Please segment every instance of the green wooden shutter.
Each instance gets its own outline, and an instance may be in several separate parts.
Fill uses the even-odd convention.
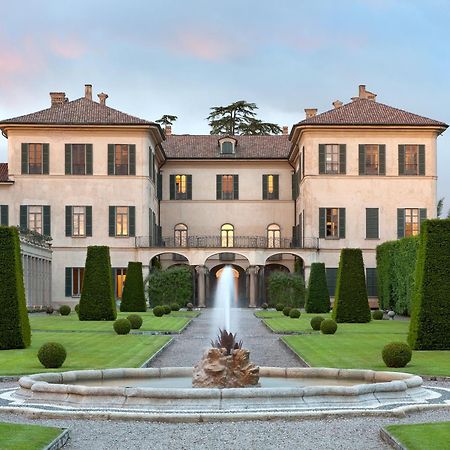
[[[20,205],[20,219],[19,224],[20,228],[24,230],[28,229],[28,206],[24,205]]]
[[[291,246],[292,248],[296,248],[298,246],[297,239],[297,226],[292,226],[292,242]]]
[[[419,154],[418,163],[419,161],[418,173],[419,175],[424,176],[425,174],[425,145],[419,145]]]
[[[274,175],[273,178],[274,187],[273,185],[274,190],[273,194],[273,198],[278,200],[279,198],[279,175]]]
[[[157,198],[158,200],[162,200],[162,175],[163,174],[159,173],[157,175]]]
[[[129,218],[129,235],[130,237],[134,237],[135,235],[135,206],[131,206],[128,208]]]
[[[419,209],[420,227],[421,227],[423,222],[427,219],[427,209],[425,208],[421,208]]]
[[[170,200],[174,200],[175,198],[176,179],[176,176],[172,174],[170,176]]]
[[[359,144],[359,175],[365,175],[365,145],[363,144]]]
[[[92,237],[92,206],[87,206],[85,207],[86,215],[86,236],[90,237],[91,235]]]
[[[29,160],[28,155],[29,157],[29,144],[25,143],[21,143],[21,173],[24,174],[28,174],[29,172]]]
[[[9,213],[8,209],[9,209],[8,205],[1,205],[0,208],[0,225],[8,226],[9,224]]]
[[[114,161],[115,145],[113,144],[108,144],[107,166],[107,171],[108,175],[114,175]]]
[[[303,146],[303,149],[301,161],[301,178],[304,178],[305,174],[305,149]]]
[[[268,175],[262,175],[262,196],[263,200],[266,200],[268,196]]]
[[[66,267],[65,270],[65,296],[67,297],[71,297],[72,295],[72,268],[70,267]]]
[[[326,268],[326,274],[327,284],[329,292],[330,297],[334,297],[335,295],[338,268]]]
[[[151,147],[149,147],[149,177],[152,181],[153,179],[153,171],[154,161],[153,152]]]
[[[381,144],[378,146],[379,152],[379,175],[383,175],[383,177],[386,173],[386,148],[385,144]]]
[[[136,175],[136,145],[134,144],[130,144],[129,147],[129,175]]]
[[[187,192],[187,198],[188,200],[192,200],[192,175],[188,174],[190,175],[186,175],[186,179],[187,185],[186,184]]]
[[[159,241],[158,240],[158,226],[156,223],[156,216],[155,212],[152,212],[153,233],[153,241],[154,245],[158,245]]]
[[[51,236],[51,209],[49,205],[45,205],[44,207],[43,205],[43,234],[46,236]]]
[[[326,215],[326,208],[319,208],[319,238],[323,238],[327,237],[325,235]]]
[[[218,200],[222,199],[222,175],[216,175],[216,199]]]
[[[339,173],[342,174],[346,174],[346,144],[340,144],[339,147],[339,155],[340,159],[339,168]]]
[[[398,169],[399,175],[404,175],[405,173],[405,145],[398,145]]]
[[[93,173],[93,145],[91,144],[86,144],[86,175],[92,175]]]
[[[43,174],[49,174],[49,145],[48,143],[44,143],[43,146]]]
[[[233,175],[233,190],[234,198],[235,200],[239,199],[239,175]]]
[[[377,297],[377,275],[376,268],[366,268],[366,284],[368,297]]]
[[[68,175],[72,174],[71,148],[71,144],[65,144],[65,174]]]
[[[325,156],[325,144],[319,144],[319,174],[324,174],[326,173]]]
[[[339,237],[340,239],[344,239],[346,236],[346,217],[345,208],[339,208]]]
[[[116,233],[116,207],[114,206],[109,206],[109,235],[110,237],[114,237]]]
[[[149,208],[149,246],[151,247],[153,243],[153,232],[154,228],[153,223],[153,212],[151,208]]]
[[[296,195],[296,173],[293,173],[291,177],[292,189],[292,200],[296,200],[297,196]]]
[[[297,224],[298,230],[298,243],[299,247],[303,248],[303,213],[300,213],[299,215],[298,222],[298,226]]]
[[[72,206],[66,206],[65,209],[65,236],[67,237],[71,237],[72,235],[72,221],[73,217],[72,212]]]
[[[405,235],[405,212],[404,208],[398,208],[397,211],[397,238],[400,239],[404,237]]]
[[[379,208],[366,208],[366,239],[379,239]]]

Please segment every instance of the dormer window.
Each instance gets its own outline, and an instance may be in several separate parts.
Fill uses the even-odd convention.
[[[232,142],[223,142],[221,145],[221,153],[224,154],[233,154],[234,152],[234,146]]]
[[[237,143],[237,141],[234,137],[228,136],[227,136],[220,139],[219,140],[220,154],[223,155],[231,155],[235,154],[235,147]]]

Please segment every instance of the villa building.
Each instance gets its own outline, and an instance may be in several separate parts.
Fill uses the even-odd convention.
[[[15,225],[52,237],[51,296],[43,302],[75,304],[80,293],[87,245],[106,245],[110,247],[116,294],[120,298],[128,261],[141,261],[147,275],[156,256],[164,267],[180,264],[192,266],[195,282],[195,301],[198,306],[208,306],[217,275],[226,263],[234,265],[239,305],[254,307],[265,301],[265,280],[273,270],[302,271],[307,280],[311,262],[325,262],[330,292],[333,296],[340,251],[344,247],[360,247],[363,252],[369,296],[376,300],[376,246],[385,241],[419,233],[422,220],[436,215],[436,138],[447,128],[446,124],[379,103],[374,95],[360,85],[359,95],[346,104],[335,101],[331,110],[320,114],[314,109],[306,109],[306,118],[277,136],[176,135],[154,123],[118,111],[106,105],[107,94],[98,94],[99,102],[92,100],[92,85],[86,85],[84,97],[69,102],[64,93],[51,93],[51,108],[0,122],[2,133],[8,140],[8,164],[0,164],[0,215],[2,224]]]

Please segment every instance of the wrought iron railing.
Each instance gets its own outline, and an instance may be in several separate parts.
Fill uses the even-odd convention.
[[[152,248],[157,247],[180,248],[221,248],[225,250],[235,248],[289,249],[296,248],[315,249],[319,249],[319,239],[314,237],[306,237],[299,241],[288,238],[270,239],[263,236],[235,236],[224,242],[220,236],[188,236],[186,240],[181,243],[173,237],[163,237],[159,239],[152,238],[148,236],[139,236],[135,238],[135,246],[138,248]]]

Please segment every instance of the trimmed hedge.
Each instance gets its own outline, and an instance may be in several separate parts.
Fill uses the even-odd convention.
[[[384,346],[382,353],[382,358],[387,367],[398,368],[405,367],[411,360],[412,356],[412,352],[410,347],[406,343],[402,342],[393,342]]]
[[[27,310],[23,280],[23,272],[20,251],[20,246],[18,230],[14,227],[10,227],[0,226],[0,350],[25,348],[29,346],[31,342],[31,333]]]
[[[113,324],[114,331],[119,335],[125,335],[129,333],[131,329],[131,325],[130,321],[126,318],[118,318]]]
[[[450,220],[443,220],[436,219],[425,221],[422,225],[416,270],[416,281],[408,339],[408,342],[412,349],[419,350],[450,350],[450,306],[449,302],[450,288]]]
[[[303,277],[297,273],[273,272],[269,275],[268,282],[268,293],[269,301],[274,304],[283,304],[284,306],[299,307],[303,307],[305,302],[305,289]]]
[[[294,308],[292,308],[289,313],[289,317],[292,318],[296,319],[300,318],[301,314],[301,313],[298,309]]]
[[[286,306],[287,307],[284,307],[282,312],[284,313],[282,314],[288,317],[292,308],[290,306]]]
[[[129,262],[127,269],[125,282],[120,305],[120,311],[125,312],[146,312],[146,305],[142,268],[142,262]]]
[[[63,345],[59,343],[55,342],[47,342],[41,346],[38,352],[37,356],[42,365],[46,368],[57,368],[61,367],[65,360],[67,355],[66,351]]]
[[[337,276],[337,281],[334,304],[332,314],[333,319],[339,323],[363,323],[371,321],[371,315],[366,287],[363,261],[361,249],[343,248],[341,252],[339,266]]]
[[[325,263],[311,263],[311,270],[308,282],[308,287],[306,295],[306,300],[305,309],[307,313],[328,313],[330,310],[330,298],[327,284],[325,267]]]
[[[155,306],[153,309],[153,313],[155,317],[162,317],[165,313],[164,307],[160,305],[159,306]]]
[[[143,321],[142,317],[136,314],[130,314],[132,315],[127,316],[127,320],[129,321],[131,325],[131,329],[138,329],[142,327]]]
[[[148,281],[148,290],[150,307],[154,307],[160,305],[169,305],[176,303],[180,305],[184,305],[192,300],[193,294],[193,282],[192,273],[189,267],[174,266],[162,271],[155,271],[150,274]]]
[[[70,315],[71,311],[71,307],[68,305],[61,305],[58,310],[60,315],[65,316],[66,316]]]
[[[381,310],[376,310],[372,312],[372,318],[375,320],[383,320],[384,314],[385,313]]]
[[[110,258],[109,247],[105,246],[88,246],[87,251],[83,284],[79,306],[79,320],[83,321],[100,320],[115,320],[117,315],[114,294],[114,288]]]
[[[326,319],[321,316],[315,316],[310,320],[310,324],[312,329],[318,331],[320,330],[321,324],[321,323]]]
[[[322,334],[334,334],[337,330],[337,324],[334,320],[330,319],[324,319],[320,324],[320,329]]]

